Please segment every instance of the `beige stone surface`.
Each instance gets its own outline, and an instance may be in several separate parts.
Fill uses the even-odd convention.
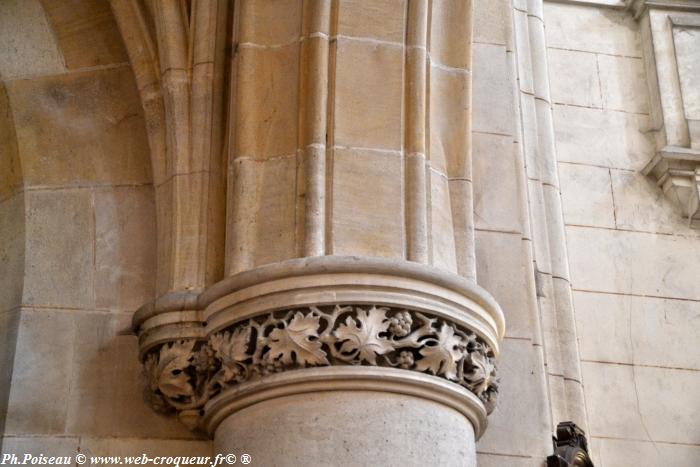
[[[269,263],[295,257],[295,192],[294,192],[297,162],[295,157],[277,159],[256,163],[257,175],[258,210],[256,214],[256,231],[254,252],[257,265]],[[270,179],[276,180],[276,183],[265,183]]]
[[[138,360],[136,336],[130,335],[130,313],[82,312],[75,310],[24,309],[21,315],[18,333],[12,386],[5,435],[27,435],[54,434],[99,437],[127,437],[194,438],[193,434],[182,425],[149,409],[142,395],[143,374]]]
[[[108,2],[100,0],[40,0],[68,69],[123,63],[129,61]],[[90,43],[90,48],[84,45]]]
[[[699,444],[700,433],[696,422],[700,405],[700,396],[696,389],[700,383],[700,374],[696,371],[602,363],[583,362],[582,366],[589,419],[591,436],[619,438],[690,444]]]
[[[503,454],[513,456],[521,456],[544,457],[551,454],[549,405],[545,395],[547,390],[542,362],[542,347],[532,345],[530,340],[506,338],[503,342],[499,366],[501,381],[499,392],[499,404],[489,419],[489,427],[484,435],[477,443],[478,452]],[[527,428],[518,423],[513,423],[514,420],[528,420]]]
[[[297,120],[299,44],[295,43],[284,47],[264,48],[248,46],[241,46],[238,55],[236,92],[240,97],[240,104],[235,107],[236,133],[233,156],[257,159],[265,159],[294,154],[297,148]]]
[[[134,310],[154,296],[155,273],[156,267],[156,225],[153,187],[149,186],[137,187],[103,188],[95,190],[93,199],[95,216],[95,307],[100,308],[108,308],[124,310]]]
[[[72,328],[74,342],[70,354],[72,371],[67,375],[60,375],[70,384],[66,398],[65,433],[87,435],[94,437],[164,437],[191,438],[195,436],[182,425],[149,409],[142,392],[143,374],[137,356],[137,338],[129,333],[131,314],[126,314],[88,313],[67,313],[63,319],[68,320]]]
[[[132,73],[129,66],[105,70],[70,74],[33,80],[13,81],[7,87],[13,111],[20,158],[26,186],[52,186],[104,184],[130,184],[151,182],[149,151],[140,104]]]
[[[402,43],[404,38],[404,31],[406,4],[406,0],[379,0],[371,2],[366,2],[362,0],[344,0],[338,4],[338,22],[337,31],[339,35],[374,39]]]
[[[235,201],[230,203],[229,208],[232,212],[228,221],[227,258],[227,266],[231,271],[238,272],[254,265],[257,260],[265,263],[289,257],[294,248],[294,189],[289,184],[295,177],[293,167],[295,162],[293,157],[284,157],[265,161],[256,161],[248,159],[239,159],[233,165],[232,175],[238,181],[233,187],[233,194]],[[261,180],[269,175],[284,183],[263,184]],[[258,217],[258,211],[262,211],[264,215]]]
[[[680,467],[695,467],[700,461],[700,446],[672,444],[647,441],[608,439],[593,439],[594,443],[599,446],[598,460],[595,465],[602,467],[636,467],[640,466],[651,467],[666,467],[670,465]]]
[[[529,315],[528,304],[526,268],[530,266],[527,262],[524,250],[527,246],[522,240],[519,233],[511,233],[493,232],[477,230],[476,235],[477,276],[479,284],[488,290],[496,298],[503,310],[508,324],[506,331],[507,336],[521,338],[532,338],[536,328],[533,321],[534,317]]]
[[[620,57],[601,54],[597,56],[602,96],[603,107],[607,109],[638,113],[649,114],[648,93],[643,58]]]
[[[581,358],[585,360],[689,369],[700,370],[700,349],[696,344],[700,339],[700,302],[693,301],[582,292],[574,293]]]
[[[450,199],[449,183],[446,177],[431,170],[430,173],[430,238],[429,242],[432,247],[432,259],[431,264],[439,268],[454,272],[457,272],[455,241],[453,222],[453,217]]]
[[[505,46],[475,43],[473,47],[473,63],[472,67],[473,79],[473,100],[472,127],[474,131],[507,135],[512,134],[514,121],[512,95],[512,87],[508,80],[508,72]]]
[[[64,434],[67,415],[74,342],[76,338],[70,314],[58,311],[48,311],[44,313],[22,312],[20,317],[13,373],[4,435]]]
[[[695,238],[690,238],[629,232],[570,226],[566,228],[571,268],[572,282],[575,289],[619,293],[658,296],[672,298],[700,299],[696,278],[700,255]],[[644,265],[644,267],[632,267],[632,265]]]
[[[453,177],[469,177],[468,159],[469,147],[467,140],[470,115],[470,101],[469,76],[464,74],[451,72],[435,67],[431,67],[429,72],[430,76],[429,129],[429,156],[431,167],[445,175]]]
[[[249,453],[259,465],[297,466],[302,465],[362,465],[417,466],[431,465],[476,467],[476,459],[473,441],[473,429],[466,418],[454,410],[430,401],[402,395],[362,391],[346,392],[320,392],[275,399],[254,405],[229,416],[217,430],[214,445],[215,452]],[[401,446],[401,449],[386,449],[387,446]]]
[[[553,110],[557,152],[560,161],[636,170],[642,169],[655,152],[652,139],[649,133],[649,120],[647,116],[615,111],[583,108],[571,106],[555,105]]]
[[[240,23],[240,38],[242,43],[250,43],[267,46],[277,46],[290,43],[299,37],[302,14],[302,0],[282,0],[273,4],[269,2],[242,2],[240,14],[245,20]]]
[[[615,212],[610,174],[610,169],[577,164],[561,163],[558,165],[564,216],[564,220],[568,224],[615,228]]]
[[[473,37],[474,42],[503,45],[507,44],[509,24],[507,22],[510,6],[509,2],[502,0],[474,0],[474,17],[475,17]]]
[[[666,196],[662,190],[653,179],[645,176],[641,173],[632,171],[611,169],[611,173],[613,192],[615,203],[615,217],[617,225],[621,229],[690,236],[699,236],[699,231],[688,226],[688,220],[684,218],[679,206]]]
[[[641,48],[637,32],[638,28],[632,16],[623,11],[617,11],[583,5],[570,5],[553,2],[544,2],[544,15],[547,45],[556,48],[602,53],[635,57],[641,57]]]
[[[396,257],[403,257],[403,216],[401,167],[403,162],[398,153],[381,152],[368,150],[345,150],[337,149],[334,156],[333,167],[333,185],[332,250],[334,254],[361,254],[373,256]]]
[[[552,103],[577,105],[585,107],[602,108],[601,88],[602,84],[596,61],[596,54],[569,50],[550,48],[547,53],[550,77]]]
[[[493,180],[516,180],[517,174],[516,148],[511,137],[478,133],[474,132],[472,141],[474,182],[474,209],[475,225],[477,229],[494,230],[517,232],[521,230],[519,197],[521,196],[515,183],[493,183]]]
[[[62,73],[65,69],[63,59],[42,6],[38,0],[9,0],[3,2],[3,9],[0,18],[0,43],[5,44],[0,50],[0,79],[4,81],[27,77]]]
[[[25,194],[26,212],[26,240],[23,303],[28,305],[41,306],[82,308],[92,308],[94,304],[94,220],[92,212],[92,193],[85,189],[68,189],[66,190],[32,191]]]
[[[334,104],[335,109],[334,138],[337,145],[343,146],[386,149],[401,149],[401,127],[402,77],[403,55],[402,48],[392,45],[367,43],[348,39],[339,39],[337,45]]]

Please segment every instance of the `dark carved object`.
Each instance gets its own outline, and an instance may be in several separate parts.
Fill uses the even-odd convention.
[[[557,427],[556,435],[553,439],[554,450],[554,454],[547,458],[547,467],[595,467],[589,455],[585,434],[577,425],[572,422],[560,422]]]

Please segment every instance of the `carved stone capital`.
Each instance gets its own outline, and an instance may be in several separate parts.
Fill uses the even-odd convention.
[[[287,261],[230,277],[199,296],[195,304],[190,300],[160,300],[161,306],[145,306],[134,316],[148,382],[147,396],[153,407],[162,412],[177,412],[185,424],[212,433],[226,415],[261,400],[293,394],[326,390],[374,390],[403,393],[436,401],[457,409],[470,419],[478,436],[485,428],[486,414],[494,409],[498,390],[495,362],[504,325],[502,313],[493,299],[481,289],[462,278],[413,263],[377,259],[330,256]],[[193,309],[178,309],[174,302]]]

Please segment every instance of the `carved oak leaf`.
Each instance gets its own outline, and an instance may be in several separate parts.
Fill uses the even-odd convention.
[[[275,328],[270,334],[267,345],[270,349],[269,358],[274,359],[280,357],[280,361],[284,364],[289,365],[293,363],[293,354],[300,366],[313,365],[329,365],[325,351],[321,350],[322,342],[311,338],[318,338],[319,317],[311,315],[304,316],[301,312],[297,312],[285,328]]]
[[[147,369],[151,377],[151,386],[152,390],[159,389],[162,394],[172,399],[183,397],[191,397],[194,393],[193,388],[189,381],[189,377],[185,370],[191,365],[190,361],[193,355],[194,340],[173,342],[170,346],[166,344],[161,347],[158,359],[150,358],[147,362]]]
[[[249,325],[237,328],[232,332],[226,332],[213,335],[210,339],[211,345],[217,357],[222,361],[222,365],[228,367],[234,366],[236,362],[240,362],[246,360],[249,356],[247,351],[252,329]]]
[[[361,327],[358,327],[357,323],[350,315],[346,319],[345,324],[340,325],[334,334],[339,341],[344,341],[340,349],[341,353],[359,352],[360,359],[376,366],[376,355],[382,355],[393,350],[392,342],[387,338],[379,336],[379,334],[386,332],[391,324],[386,318],[386,309],[373,307],[368,312],[364,309],[357,307],[357,317]]]
[[[424,347],[418,352],[424,357],[416,362],[416,369],[419,371],[429,371],[435,375],[442,374],[448,379],[457,380],[457,363],[463,356],[463,350],[464,342],[462,338],[454,333],[454,329],[444,322],[438,332],[438,338],[434,345]]]
[[[468,383],[470,389],[478,395],[484,393],[494,381],[495,373],[495,366],[491,359],[489,358],[481,352],[473,352],[469,354],[468,362],[472,367],[471,371],[465,374],[465,379]]]

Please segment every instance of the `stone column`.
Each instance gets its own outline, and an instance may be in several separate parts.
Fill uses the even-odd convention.
[[[470,148],[471,56],[472,2],[460,0],[362,2],[353,0],[203,1],[156,0],[145,5],[135,0],[112,0],[150,120],[155,174],[163,173],[159,198],[159,298],[137,310],[134,321],[149,382],[148,396],[157,410],[176,412],[187,425],[212,435],[217,453],[249,453],[258,465],[476,465],[475,441],[483,432],[497,394],[494,364],[504,330],[503,315],[492,297],[476,285]]]

